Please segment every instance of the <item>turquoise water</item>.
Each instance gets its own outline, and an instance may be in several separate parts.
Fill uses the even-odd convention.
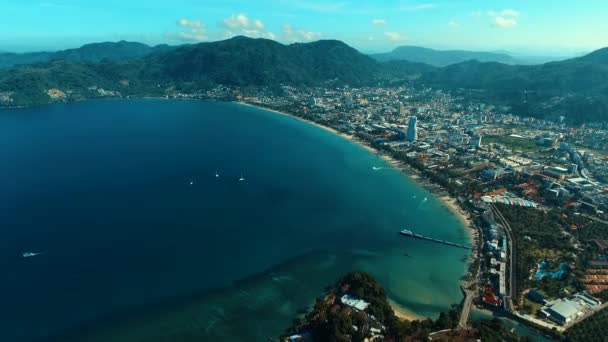
[[[343,273],[354,270],[370,271],[381,281],[394,301],[421,315],[434,316],[462,298],[457,284],[466,267],[467,251],[398,236],[397,232],[406,227],[423,234],[460,243],[468,243],[462,224],[428,192],[392,168],[373,171],[373,166],[388,166],[381,158],[335,135],[292,118],[235,104],[155,100],[102,100],[0,112],[1,209],[0,269],[7,275],[0,284],[0,291],[7,295],[0,308],[0,333],[6,341],[27,341],[39,338],[54,340],[148,340],[266,340],[281,333],[291,321]],[[21,260],[20,254],[27,251],[42,252],[40,256]]]
[[[500,319],[504,327],[509,330],[513,329],[521,336],[526,336],[537,342],[545,342],[556,341],[548,336],[546,336],[538,330],[527,326],[521,322],[510,319],[505,317],[498,314],[494,314],[482,311],[476,309],[472,309],[470,317],[470,320],[491,319],[494,317]]]
[[[546,265],[547,267],[547,261],[543,261],[539,263],[539,268],[534,277],[535,280],[539,280],[545,277],[551,277],[555,279],[563,279],[568,273],[568,266],[567,262],[561,262],[560,265],[559,270],[555,271],[545,271]]]

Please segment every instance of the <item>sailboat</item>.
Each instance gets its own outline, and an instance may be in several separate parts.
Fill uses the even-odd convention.
[[[240,182],[241,182],[245,181],[245,177],[244,179],[242,172],[241,175],[239,179],[237,180]]]

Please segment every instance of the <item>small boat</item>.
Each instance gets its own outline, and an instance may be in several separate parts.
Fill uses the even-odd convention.
[[[404,235],[413,236],[414,234],[411,230],[407,230],[405,229],[400,232],[400,233]]]
[[[41,254],[42,253],[26,252],[22,254],[23,259],[24,258],[28,258],[37,256]]]
[[[383,169],[382,167],[375,167],[375,166],[371,168],[375,171],[377,171]]]
[[[245,181],[245,177],[244,179],[242,172],[241,175],[239,179],[237,180],[240,182],[241,182]]]
[[[219,174],[217,170],[215,173],[215,177],[218,178],[221,176]]]

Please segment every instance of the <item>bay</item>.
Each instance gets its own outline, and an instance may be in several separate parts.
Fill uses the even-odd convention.
[[[331,133],[295,119],[270,112],[229,103],[165,100],[98,100],[17,110],[0,110],[0,161],[4,167],[0,175],[0,268],[5,276],[0,286],[5,298],[0,309],[0,332],[6,341],[28,341],[38,339],[113,341],[176,339],[266,340],[281,333],[324,289],[348,271],[361,270],[373,273],[386,288],[392,300],[418,314],[433,317],[461,300],[459,281],[464,272],[467,251],[400,237],[397,231],[406,228],[438,238],[468,244],[462,223],[426,190],[366,150]],[[24,259],[19,256],[26,251],[41,252],[40,256]]]

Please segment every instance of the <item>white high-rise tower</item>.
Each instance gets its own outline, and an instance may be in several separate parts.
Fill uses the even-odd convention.
[[[412,142],[416,141],[418,137],[417,134],[417,117],[415,116],[411,116],[410,119],[407,132],[407,140]]]

